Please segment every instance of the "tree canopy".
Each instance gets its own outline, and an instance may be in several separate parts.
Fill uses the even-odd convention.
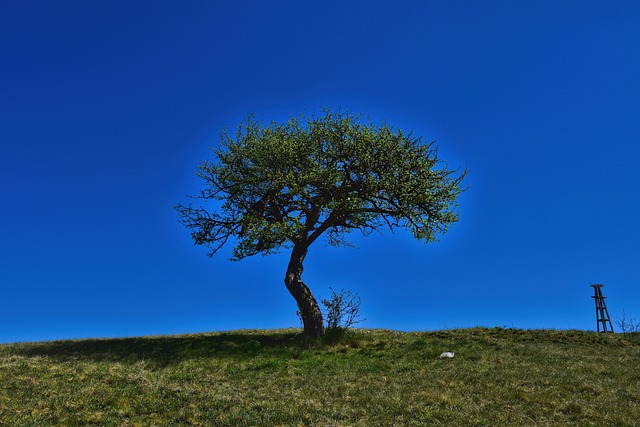
[[[449,225],[459,220],[457,200],[466,171],[450,170],[438,157],[436,145],[385,124],[377,125],[363,119],[361,115],[326,109],[321,117],[295,117],[284,123],[271,123],[264,127],[252,115],[243,121],[233,136],[226,130],[221,135],[221,144],[214,150],[215,160],[203,162],[199,167],[199,174],[206,186],[196,198],[203,202],[216,201],[212,209],[200,205],[176,206],[182,222],[190,231],[195,244],[209,247],[211,256],[230,241],[233,245],[232,260],[238,260],[258,254],[271,254],[287,248],[293,251],[285,282],[290,291],[293,282],[301,282],[302,262],[309,246],[323,235],[330,245],[349,245],[348,236],[353,230],[366,235],[382,229],[407,228],[417,239],[427,242],[435,241],[448,230]],[[304,319],[306,302],[296,298]],[[310,291],[304,296],[317,306]]]

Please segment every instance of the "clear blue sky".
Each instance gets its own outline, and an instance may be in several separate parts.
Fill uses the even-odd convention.
[[[194,246],[172,207],[200,189],[195,167],[208,156],[223,126],[233,127],[250,112],[266,122],[332,106],[366,114],[435,141],[451,167],[469,168],[468,191],[461,197],[461,220],[437,243],[424,245],[403,232],[354,239],[357,249],[334,249],[319,242],[311,248],[303,277],[318,296],[328,296],[328,287],[351,289],[362,296],[363,327],[417,330],[495,325],[520,328],[595,329],[591,283],[602,283],[612,318],[624,311],[640,318],[640,10],[637,1],[338,1],[316,2],[284,1],[3,1],[0,17],[0,342],[72,338],[168,334],[244,328],[298,327],[295,304],[282,283],[288,254],[229,262],[227,252],[209,260],[203,248]]]

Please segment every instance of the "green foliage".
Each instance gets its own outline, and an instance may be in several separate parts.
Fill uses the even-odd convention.
[[[436,146],[385,124],[378,126],[361,120],[360,116],[326,109],[322,117],[294,118],[283,124],[272,123],[264,128],[252,115],[242,123],[234,137],[225,131],[221,136],[220,148],[214,150],[215,160],[202,163],[198,173],[207,186],[196,199],[219,203],[212,209],[180,205],[176,207],[185,226],[190,230],[195,243],[208,246],[211,255],[231,239],[235,241],[232,259],[237,260],[260,253],[267,254],[301,243],[307,246],[324,234],[331,245],[347,245],[346,234],[356,229],[365,235],[382,228],[408,227],[415,237],[426,242],[433,241],[458,219],[456,199],[462,190],[460,184],[466,172],[449,171],[438,158]]]
[[[544,425],[580,426],[591,425],[634,426],[640,418],[640,343],[627,341],[623,335],[578,331],[555,331],[475,328],[421,333],[404,333],[376,330],[352,330],[336,346],[302,337],[299,330],[234,332],[169,337],[68,341],[24,344],[0,345],[0,426],[123,425],[224,426],[275,425],[377,426],[406,425],[505,426]],[[442,360],[438,355],[443,351],[456,351],[455,359]]]

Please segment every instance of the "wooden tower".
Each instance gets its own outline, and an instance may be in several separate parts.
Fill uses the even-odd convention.
[[[601,284],[593,284],[589,286],[594,288],[595,295],[591,297],[595,299],[596,318],[597,326],[597,331],[601,333],[601,326],[602,328],[602,332],[614,332],[607,307],[606,308],[605,298],[602,293],[601,288],[604,286]],[[610,326],[608,330],[607,324]]]

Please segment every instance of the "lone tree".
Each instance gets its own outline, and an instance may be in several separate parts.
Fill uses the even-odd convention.
[[[305,334],[315,337],[325,334],[322,313],[312,292],[302,280],[303,264],[310,245],[323,236],[333,246],[349,245],[345,236],[354,229],[365,235],[381,229],[408,228],[416,238],[427,242],[436,241],[438,236],[446,232],[450,224],[458,221],[457,200],[466,171],[449,170],[437,157],[437,146],[384,124],[378,126],[362,119],[360,115],[326,109],[322,117],[292,118],[286,123],[263,126],[251,115],[241,123],[234,138],[225,130],[221,135],[221,145],[214,151],[216,160],[200,163],[198,176],[204,180],[205,188],[195,199],[208,202],[215,201],[209,209],[191,204],[176,206],[182,222],[190,231],[195,244],[208,246],[210,257],[229,241],[234,245],[231,259],[235,261],[258,254],[271,254],[287,248],[291,253],[284,280],[287,288],[296,301],[303,322]]]

